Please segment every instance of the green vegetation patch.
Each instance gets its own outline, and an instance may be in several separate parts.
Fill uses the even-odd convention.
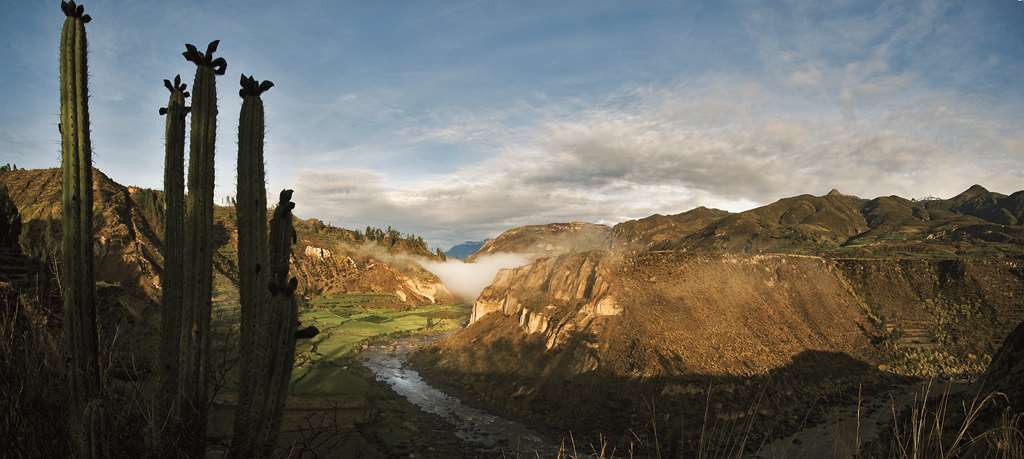
[[[333,309],[340,308],[366,307],[374,305],[402,303],[396,295],[388,293],[344,293],[342,294],[334,294],[317,297],[310,301],[310,305],[314,308],[329,308]]]
[[[366,382],[359,383],[352,372],[353,354],[360,349],[363,343],[397,335],[440,332],[457,329],[467,323],[472,305],[431,305],[403,310],[378,305],[391,303],[397,299],[393,295],[377,293],[353,293],[333,295],[314,299],[307,306],[299,310],[300,327],[315,326],[321,332],[311,339],[299,340],[296,345],[296,357],[291,386],[291,395],[303,397],[318,397],[337,401],[354,397],[366,389]],[[214,347],[218,355],[225,354],[222,360],[230,360],[237,342],[239,307],[236,301],[220,292],[230,289],[218,289],[218,295],[224,301],[216,301],[213,308]],[[220,395],[221,400],[232,400],[237,389],[237,373],[231,370],[224,385],[224,390]]]
[[[347,366],[351,364],[351,354],[359,349],[362,343],[380,337],[391,335],[451,330],[464,325],[471,310],[470,305],[432,305],[406,310],[372,307],[392,295],[378,294],[341,294],[312,301],[313,307],[300,311],[300,321],[303,327],[311,325],[321,330],[319,335],[297,346],[297,367],[293,373],[292,394],[302,396],[335,396],[358,391],[358,385],[347,376]]]

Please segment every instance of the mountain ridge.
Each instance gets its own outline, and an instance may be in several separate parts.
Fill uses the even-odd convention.
[[[531,252],[538,257],[585,250],[689,250],[758,253],[831,253],[837,256],[882,256],[899,255],[954,256],[959,253],[996,254],[1004,252],[1024,252],[1020,247],[1024,239],[1024,190],[1007,195],[991,192],[979,185],[975,185],[949,199],[914,200],[892,195],[869,199],[845,194],[836,189],[820,196],[805,194],[782,198],[774,202],[741,212],[733,213],[701,206],[673,215],[656,214],[619,223],[605,231],[606,226],[582,222],[514,227],[500,234],[466,260],[470,261],[486,253],[509,252]],[[585,239],[571,240],[576,233],[586,234]]]
[[[411,305],[452,302],[454,298],[437,277],[420,267],[409,257],[436,258],[419,239],[380,231],[380,238],[372,239],[358,231],[330,226],[315,218],[303,219],[296,218],[294,222],[298,238],[292,257],[292,269],[299,282],[299,291],[306,296],[339,293],[384,293],[394,296],[394,304]],[[121,185],[98,169],[94,169],[94,194],[97,280],[120,285],[131,295],[157,303],[160,295],[159,277],[163,261],[161,249],[163,195],[159,190]],[[55,256],[60,248],[60,208],[61,170],[52,169],[24,169],[0,172],[0,184],[6,187],[23,220],[19,244],[33,257],[43,259]],[[233,208],[215,205],[214,216],[214,269],[215,284],[231,300],[231,289],[237,287],[237,234]]]

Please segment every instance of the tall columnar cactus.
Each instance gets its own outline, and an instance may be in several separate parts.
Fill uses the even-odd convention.
[[[160,350],[161,376],[157,404],[158,408],[157,427],[163,431],[158,434],[163,445],[176,442],[172,430],[179,423],[173,406],[178,395],[179,357],[182,328],[182,308],[184,296],[184,258],[185,246],[184,223],[184,158],[185,120],[190,108],[185,106],[187,97],[190,97],[178,74],[172,81],[164,79],[164,85],[170,92],[167,107],[160,109],[160,115],[166,115],[165,134],[164,190],[165,200],[163,253],[164,257],[164,268],[161,277],[162,298],[161,311],[161,339]]]
[[[206,53],[199,52],[193,45],[187,44],[183,56],[197,67],[193,84],[189,154],[188,191],[185,219],[185,282],[186,288],[182,312],[182,334],[179,375],[179,390],[184,398],[178,402],[182,417],[182,427],[186,436],[184,448],[193,458],[204,455],[208,402],[208,387],[212,282],[214,162],[217,108],[215,76],[225,74],[227,63],[223,58],[212,58],[220,41],[213,41],[208,46]]]
[[[92,203],[92,173],[87,80],[87,40],[85,26],[92,18],[84,13],[84,7],[72,1],[60,3],[66,17],[60,39],[60,99],[62,167],[63,172],[62,199],[63,251],[62,262],[65,339],[68,356],[68,370],[72,393],[72,416],[70,420],[74,453],[79,457],[95,457],[103,455],[102,426],[103,421],[95,305],[94,301]]]
[[[230,457],[270,457],[278,435],[294,360],[297,314],[297,304],[294,294],[298,279],[289,278],[289,263],[295,236],[292,220],[291,190],[283,190],[272,219],[269,240],[267,236],[263,157],[264,121],[261,94],[274,85],[268,81],[260,82],[243,74],[239,94],[243,99],[239,127],[238,215],[240,290],[242,305],[242,329],[240,395]]]
[[[296,328],[298,321],[295,293],[298,283],[297,278],[289,276],[289,265],[292,247],[296,240],[291,211],[296,206],[291,200],[293,190],[282,190],[278,204],[274,212],[270,232],[270,279],[268,285],[269,305],[267,321],[268,347],[272,352],[267,371],[269,386],[263,415],[264,421],[261,431],[262,456],[269,456],[278,436],[294,362],[296,333]]]
[[[237,201],[239,289],[241,313],[239,396],[235,419],[235,433],[231,449],[232,457],[252,457],[256,450],[263,400],[267,392],[266,381],[259,377],[269,356],[266,340],[266,324],[268,295],[265,287],[269,278],[268,262],[269,258],[266,193],[263,151],[265,126],[262,93],[274,86],[271,81],[257,82],[254,78],[242,76],[239,94],[243,101],[239,119]]]

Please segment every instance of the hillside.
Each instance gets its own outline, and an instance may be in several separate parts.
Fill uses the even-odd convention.
[[[414,263],[409,257],[433,257],[424,244],[414,238],[385,236],[378,240],[370,240],[360,232],[328,226],[317,220],[296,220],[298,239],[293,256],[293,271],[300,281],[300,290],[306,296],[349,292],[384,293],[392,295],[396,304],[416,305],[452,301],[452,297],[437,278]],[[163,197],[159,191],[123,186],[96,169],[94,175],[95,226],[97,246],[96,276],[99,281],[120,285],[135,296],[155,302],[159,297],[159,276],[162,264],[161,250]],[[21,246],[36,258],[47,258],[59,253],[60,229],[60,169],[0,171],[0,184],[5,185],[22,216]],[[233,208],[215,206],[215,235],[218,246],[214,256],[215,283],[223,295],[233,296],[231,286],[237,285],[236,249],[237,237]],[[300,211],[302,198],[296,197]]]
[[[528,255],[535,257],[549,256],[574,251],[585,251],[604,247],[610,230],[609,226],[580,222],[556,223],[542,225],[530,225],[518,227],[507,230],[495,238],[487,241],[474,253],[466,258],[466,262],[471,262],[484,255],[500,253],[514,253]]]
[[[712,223],[729,215],[729,212],[717,209],[702,207],[698,207],[688,211],[673,215],[664,215],[656,214],[643,218],[619,223],[612,228],[610,236],[610,243],[613,248],[622,249],[647,249],[666,241],[672,241],[692,234]]]

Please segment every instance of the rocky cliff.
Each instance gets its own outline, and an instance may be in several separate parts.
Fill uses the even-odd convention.
[[[781,255],[763,256],[685,256],[674,254],[649,254],[619,257],[601,251],[543,259],[524,267],[502,271],[476,301],[469,329],[446,345],[455,356],[466,338],[484,340],[493,328],[509,323],[500,316],[512,318],[526,339],[541,342],[545,353],[574,352],[573,373],[600,371],[622,376],[643,377],[680,373],[723,375],[762,374],[791,362],[793,357],[807,350],[838,350],[866,358],[870,355],[869,338],[862,330],[871,326],[869,306],[855,293],[837,263],[820,258]]]

